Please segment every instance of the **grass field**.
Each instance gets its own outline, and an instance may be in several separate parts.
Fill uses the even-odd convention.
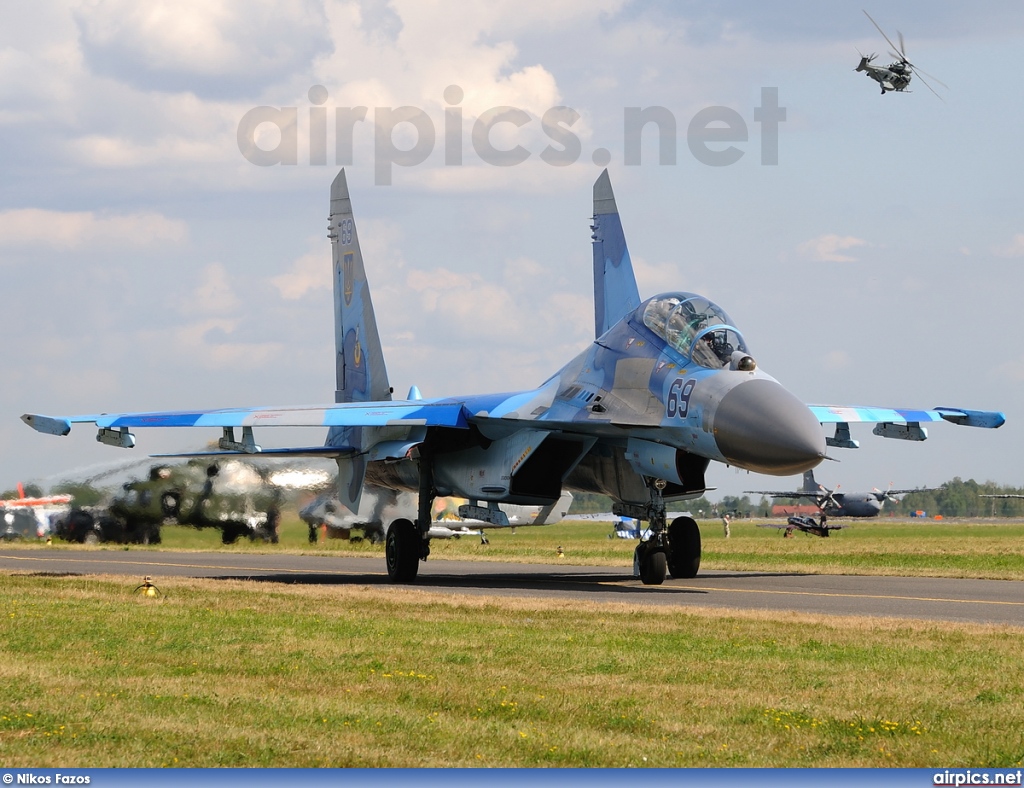
[[[271,586],[232,581],[163,579],[161,599],[141,598],[123,578],[40,577],[6,576],[0,590],[0,766],[627,766],[1015,766],[1024,759],[1024,666],[1020,658],[1021,631],[992,627],[853,619],[833,621],[799,615],[647,609],[622,605],[449,597],[405,587]]]
[[[1019,766],[1024,760],[1024,669],[1018,628],[733,611],[657,609],[615,604],[451,597],[409,587],[292,586],[178,578],[158,578],[162,598],[133,595],[137,580],[7,574],[0,583],[0,766],[319,766]],[[1020,524],[897,524],[876,520],[825,538],[780,539],[778,533],[739,522],[726,541],[715,522],[704,525],[705,567],[1022,578],[1024,529]],[[487,547],[474,538],[434,543],[434,556],[630,565],[634,542],[607,539],[608,524],[580,523],[493,533]],[[308,546],[303,524],[288,520],[279,545],[237,544],[225,550],[345,552],[383,556],[381,546],[332,540]],[[217,533],[165,528],[165,549],[219,548]],[[25,545],[24,550],[96,548]]]

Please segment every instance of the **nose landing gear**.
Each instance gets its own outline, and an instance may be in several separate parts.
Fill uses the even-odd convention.
[[[676,517],[666,529],[666,506],[661,492],[665,483],[660,480],[651,480],[648,485],[650,498],[645,517],[650,523],[648,538],[640,542],[634,553],[634,575],[639,576],[643,585],[661,585],[669,574],[673,578],[694,578],[698,573],[701,556],[701,539],[698,525],[691,517]]]

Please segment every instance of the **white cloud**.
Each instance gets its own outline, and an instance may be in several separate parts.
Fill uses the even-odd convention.
[[[656,293],[675,291],[679,290],[683,279],[677,265],[670,263],[651,263],[641,257],[632,257],[631,260],[634,270],[641,299]]]
[[[850,236],[841,236],[834,234],[824,234],[800,244],[797,248],[798,255],[803,258],[817,262],[854,262],[857,258],[841,253],[846,250],[867,245],[866,240]]]
[[[310,251],[293,261],[287,270],[281,275],[270,278],[271,284],[276,288],[283,299],[291,301],[300,299],[308,293],[320,290],[330,290],[332,286],[332,278],[330,274],[331,250],[329,241],[321,240],[316,244],[317,248]]]
[[[331,271],[332,263],[332,252],[330,242],[324,237],[319,235],[308,239],[308,251],[293,261],[283,273],[268,280],[284,300],[294,301],[320,291],[331,291],[333,287]],[[380,273],[376,276],[370,276],[373,293],[380,289],[385,294],[393,282],[393,278],[384,278],[383,272],[396,272],[406,267],[399,245],[403,237],[401,226],[390,219],[363,219],[357,221],[357,232],[364,263],[368,270]]]
[[[1016,234],[1008,244],[1001,246],[993,247],[993,253],[997,256],[1005,258],[1014,258],[1024,256],[1024,234]]]
[[[203,270],[199,286],[192,292],[186,305],[186,311],[223,315],[234,312],[241,303],[229,281],[227,270],[221,263],[214,263],[209,265]]]
[[[175,162],[196,163],[222,158],[225,150],[224,139],[190,139],[174,136],[167,136],[156,140],[137,141],[125,136],[113,135],[87,135],[73,141],[69,147],[81,161],[93,166],[130,170],[146,164],[162,163],[169,164]]]
[[[295,69],[306,67],[316,55],[329,48],[322,5],[312,0],[155,0],[141,4],[132,0],[90,0],[81,4],[75,12],[83,51],[89,64],[101,73],[112,74],[143,89],[192,92],[201,95],[251,94]]]
[[[266,368],[273,363],[280,363],[287,350],[281,342],[251,342],[238,340],[235,335],[241,324],[240,320],[221,317],[213,317],[177,326],[172,332],[173,340],[171,345],[175,359],[182,359],[190,366],[197,363],[208,369],[224,369],[230,367],[247,370]],[[143,345],[147,335],[142,335]]]
[[[187,236],[186,223],[151,212],[118,215],[92,212],[66,212],[38,209],[16,209],[0,212],[0,246],[42,245],[55,248],[68,249],[89,246],[111,247],[116,246],[141,246],[168,242],[175,243],[183,241]]]
[[[540,118],[547,109],[568,102],[551,66],[531,56],[524,62],[515,38],[525,34],[547,34],[573,26],[593,24],[594,15],[613,14],[625,5],[623,0],[518,3],[510,0],[455,9],[416,2],[373,2],[256,0],[159,0],[141,5],[130,0],[83,0],[51,9],[56,20],[32,27],[31,47],[0,47],[0,91],[4,101],[0,123],[39,123],[54,137],[47,148],[86,166],[106,168],[175,167],[174,175],[220,187],[226,179],[238,183],[239,168],[252,169],[237,150],[236,130],[243,113],[257,105],[298,107],[299,162],[308,161],[308,87],[318,83],[328,87],[328,158],[335,143],[333,107],[368,106],[367,122],[355,126],[355,162],[365,166],[374,160],[373,120],[376,107],[417,106],[429,115],[437,133],[433,158],[403,175],[429,190],[482,191],[511,180],[532,193],[565,182],[565,171],[542,162],[538,155],[548,144],[560,149],[541,129]],[[497,123],[491,137],[497,148],[520,144],[533,154],[525,164],[510,169],[482,163],[471,145],[472,124],[483,110],[504,105],[526,110],[532,121],[520,128]],[[438,167],[444,147],[444,89],[453,83],[462,87],[464,167]],[[571,130],[584,144],[578,168],[588,173],[593,120],[584,108]],[[407,123],[396,128],[396,143],[406,147]]]
[[[403,315],[403,334],[409,338],[400,344],[396,355],[404,360],[419,355],[416,364],[436,366],[435,359],[458,357],[477,383],[493,390],[535,385],[576,355],[593,334],[593,305],[590,297],[565,292],[565,282],[551,282],[552,273],[537,261],[527,258],[517,258],[506,261],[499,281],[476,274],[465,275],[442,269],[410,271],[406,281],[409,290],[406,301],[422,311]],[[537,287],[546,280],[548,287]]]

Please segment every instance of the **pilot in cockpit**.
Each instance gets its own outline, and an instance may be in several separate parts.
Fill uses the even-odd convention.
[[[721,362],[723,365],[729,363],[734,349],[728,342],[724,332],[710,332],[702,336],[703,341],[707,343],[708,347]]]

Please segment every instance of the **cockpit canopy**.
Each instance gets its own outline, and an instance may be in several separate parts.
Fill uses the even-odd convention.
[[[729,366],[743,357],[749,358],[747,348],[740,332],[733,326],[729,317],[720,307],[702,296],[689,293],[671,293],[655,296],[637,310],[637,315],[641,314],[644,325],[664,340],[672,348],[686,359],[708,368],[716,369]]]

